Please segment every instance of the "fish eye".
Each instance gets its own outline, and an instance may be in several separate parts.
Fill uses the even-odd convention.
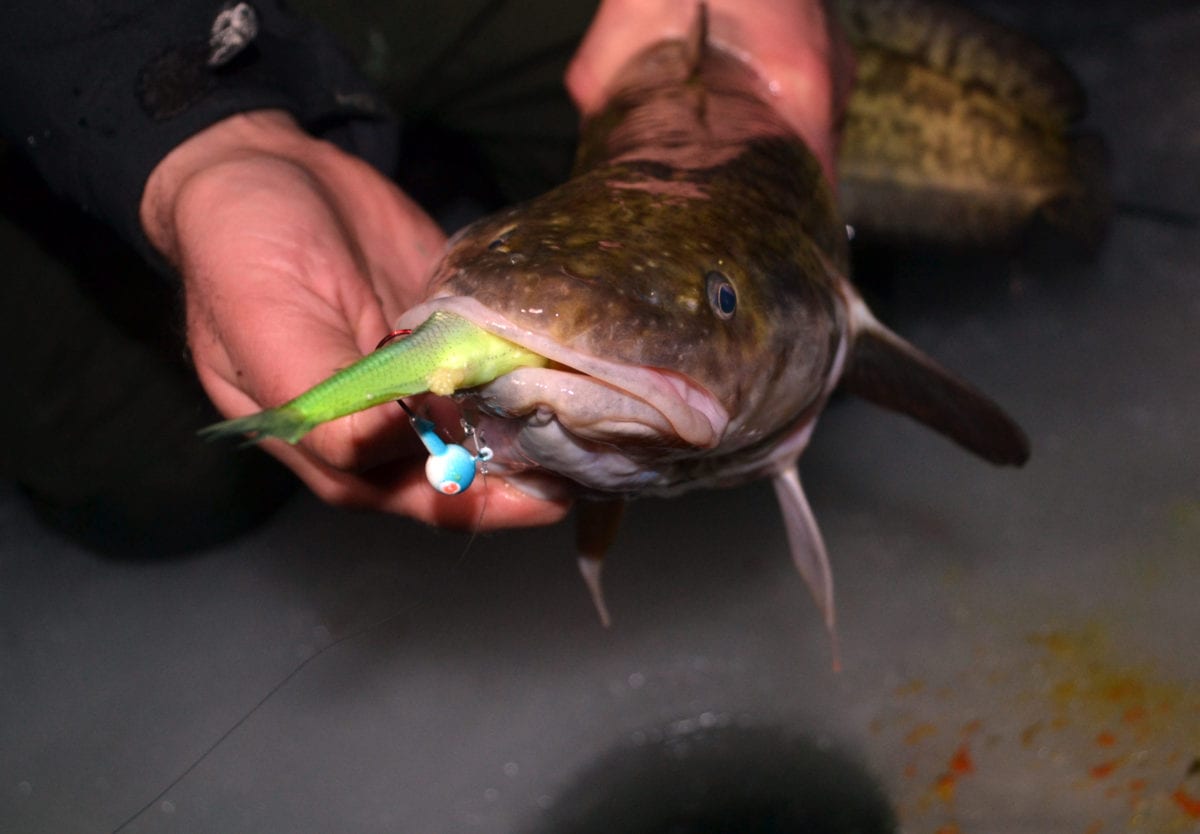
[[[708,272],[706,276],[706,288],[711,307],[717,316],[722,319],[729,319],[735,314],[737,303],[737,295],[736,290],[728,277],[719,271],[714,270]]]

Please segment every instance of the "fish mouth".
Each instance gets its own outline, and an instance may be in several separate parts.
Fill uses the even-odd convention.
[[[516,324],[500,313],[466,296],[441,296],[406,311],[397,322],[397,328],[415,328],[436,311],[447,311],[551,361],[550,368],[518,368],[481,387],[483,403],[496,411],[513,416],[566,404],[557,414],[571,432],[585,438],[610,442],[617,438],[650,443],[674,439],[675,444],[708,450],[719,445],[730,418],[726,409],[708,390],[687,376],[669,370],[613,362],[563,345],[551,336]]]

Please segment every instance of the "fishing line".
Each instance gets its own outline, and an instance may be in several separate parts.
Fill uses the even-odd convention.
[[[325,645],[302,661],[262,695],[257,702],[214,740],[181,772],[154,796],[112,830],[109,834],[119,834],[162,800],[186,779],[220,747],[262,709],[270,701],[312,663],[344,644],[372,634],[380,630],[414,609],[426,604],[425,601],[418,601],[391,612],[377,621],[353,631]],[[456,570],[460,567],[468,552],[479,535],[484,513],[487,507],[488,496],[485,488],[484,498],[479,517],[468,541],[451,567]],[[486,467],[483,472],[486,488]]]
[[[463,549],[455,563],[455,567],[461,567],[467,554],[481,533],[484,518],[488,505],[490,497],[488,478],[488,462],[492,457],[492,450],[486,445],[486,441],[481,430],[471,425],[464,416],[460,421],[466,436],[472,439],[476,449],[476,454],[483,483],[483,500],[469,539]]]
[[[154,796],[110,832],[119,834],[162,800],[196,770],[202,764],[226,741],[252,718],[272,699],[312,663],[343,644],[369,635],[383,628],[411,610],[425,604],[422,600],[394,611],[375,622],[351,632],[327,644],[302,661],[262,695],[256,703],[213,741],[181,772]],[[484,495],[479,514],[469,539],[451,568],[458,569],[480,533],[489,498],[486,461],[490,459],[490,452],[474,427],[470,427],[463,421],[469,436],[474,438],[484,484]],[[401,405],[411,417],[415,416],[409,407],[401,401]]]
[[[427,465],[427,475],[433,487],[444,494],[456,494],[467,489],[470,485],[476,464],[483,479],[484,497],[471,536],[455,564],[460,565],[480,533],[490,497],[489,491],[487,462],[492,459],[493,452],[480,431],[464,417],[459,418],[464,435],[464,442],[469,439],[475,447],[475,454],[471,455],[463,446],[456,444],[447,444],[438,437],[435,424],[417,415],[413,409],[400,398],[395,401],[403,409],[424,445],[431,454],[431,458]],[[452,454],[465,467],[469,458],[470,473],[461,472],[458,480],[453,482],[454,489],[446,490],[446,482],[440,479],[441,471],[436,475],[428,469],[434,458],[443,454]],[[385,335],[376,346],[376,351],[395,339],[411,335],[412,329],[396,329]]]
[[[157,794],[112,830],[110,834],[118,834],[143,815],[192,774],[201,764],[250,719],[269,701],[312,663],[334,649],[348,642],[370,634],[384,627],[412,609],[426,603],[419,601],[392,612],[378,621],[351,632],[327,644],[302,661],[284,677],[270,688],[258,701],[219,736],[177,776]]]
[[[452,568],[458,569],[480,533],[489,501],[488,466],[493,454],[481,432],[464,417],[461,421],[465,441],[470,440],[476,449],[473,455],[464,446],[443,441],[437,434],[435,424],[419,415],[402,400],[395,400],[408,417],[430,454],[430,462],[443,458],[451,458],[450,464],[470,462],[470,475],[452,469],[449,473],[453,480],[445,480],[446,472],[435,468],[440,480],[427,465],[427,474],[432,486],[445,494],[455,494],[465,490],[473,483],[474,467],[478,466],[483,482],[483,501],[470,537]],[[392,612],[378,621],[351,632],[327,644],[302,661],[275,684],[250,708],[212,742],[180,773],[153,797],[112,830],[110,834],[119,834],[176,788],[277,694],[312,663],[342,644],[368,635],[384,627],[424,602],[417,602]],[[411,329],[392,330],[378,343],[376,350],[397,338],[411,334]],[[454,489],[447,489],[447,484],[453,485]]]

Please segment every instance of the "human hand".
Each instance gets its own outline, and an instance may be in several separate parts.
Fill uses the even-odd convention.
[[[373,349],[401,312],[419,301],[429,267],[442,251],[445,237],[427,215],[388,180],[364,162],[309,135],[283,112],[257,111],[230,117],[189,139],[165,157],[148,179],[141,205],[141,220],[150,240],[181,273],[185,290],[188,341],[199,378],[219,411],[237,417],[284,402]],[[319,426],[295,447],[274,440],[262,444],[328,503],[399,513],[442,526],[493,528],[551,523],[564,515],[567,505],[535,499],[494,477],[478,481],[470,492],[448,498],[430,487],[424,475],[425,453],[400,408],[374,408]]]
[[[763,80],[764,89],[777,110],[817,156],[830,182],[835,182],[835,161],[840,120],[853,83],[854,63],[852,51],[836,21],[831,20],[821,0],[707,0],[710,41],[744,59]],[[695,20],[699,4],[677,0],[604,0],[567,72],[566,83],[573,100],[586,117],[604,105],[608,84],[631,58],[660,40],[685,38]]]

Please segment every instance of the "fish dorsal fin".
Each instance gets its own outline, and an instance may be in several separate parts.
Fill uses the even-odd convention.
[[[1021,465],[1029,458],[1029,442],[1024,432],[999,406],[979,391],[955,376],[878,322],[859,298],[851,304],[853,347],[841,382],[848,391],[880,406],[906,415],[931,428],[992,463],[1000,465]]]
[[[772,481],[784,521],[789,546],[794,564],[812,593],[832,642],[833,662],[835,670],[840,670],[840,658],[837,644],[834,594],[832,570],[819,528],[804,493],[794,462],[775,475]]]

